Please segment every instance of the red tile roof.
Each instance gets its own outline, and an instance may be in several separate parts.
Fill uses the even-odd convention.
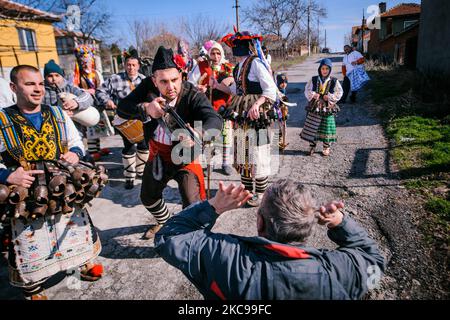
[[[389,17],[401,16],[419,14],[421,13],[421,6],[420,4],[412,3],[403,3],[394,7],[382,14],[381,15],[382,18]]]
[[[61,21],[61,18],[57,15],[47,12],[36,9],[14,2],[7,0],[0,0],[0,18],[10,17],[11,18],[18,18],[38,20],[45,20],[55,22]]]

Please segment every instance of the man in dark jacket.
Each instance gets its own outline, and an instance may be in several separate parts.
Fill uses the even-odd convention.
[[[384,259],[380,254],[376,244],[354,220],[341,212],[344,203],[334,202],[317,210],[311,195],[305,190],[304,186],[291,180],[282,180],[269,187],[265,194],[257,216],[258,237],[251,238],[210,232],[217,218],[225,212],[242,206],[252,195],[244,190],[244,186],[236,187],[232,185],[226,188],[222,182],[216,196],[208,201],[194,205],[170,219],[155,237],[155,249],[166,262],[180,269],[207,299],[255,299],[360,299],[377,284],[384,269]],[[326,250],[309,247],[304,244],[317,223],[328,225],[328,237],[339,246],[337,250]]]
[[[194,128],[200,122],[202,126],[201,134],[205,134],[211,137],[211,130],[219,135],[222,129],[223,119],[215,112],[206,96],[193,85],[187,82],[182,82],[181,68],[176,63],[172,50],[160,47],[155,57],[152,69],[153,77],[144,79],[141,83],[129,96],[119,102],[117,115],[126,119],[136,119],[141,120],[145,123],[144,128],[145,137],[150,146],[149,162],[146,164],[143,176],[141,195],[142,202],[147,209],[157,220],[158,224],[149,228],[142,238],[151,240],[161,227],[171,216],[162,196],[163,191],[170,179],[175,179],[178,183],[184,208],[195,202],[206,200],[206,195],[203,171],[201,166],[197,159],[203,148],[198,145],[194,148],[184,147],[179,148],[181,144],[174,141],[179,140],[177,132],[180,128],[172,115],[166,112],[168,108],[172,108],[186,124]],[[192,141],[186,138],[182,144],[192,146]]]

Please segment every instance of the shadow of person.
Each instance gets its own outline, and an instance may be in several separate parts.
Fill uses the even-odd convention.
[[[111,259],[151,259],[158,258],[159,256],[151,245],[153,244],[153,240],[143,240],[142,235],[153,225],[149,224],[150,225],[144,225],[128,227],[123,227],[105,230],[97,230],[102,243],[102,250],[100,254],[101,257]]]
[[[280,151],[281,154],[285,156],[302,156],[309,157],[309,152],[305,150],[283,150],[285,151]]]

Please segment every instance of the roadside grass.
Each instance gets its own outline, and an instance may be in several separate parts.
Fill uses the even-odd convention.
[[[276,58],[274,58],[271,65],[274,72],[277,72],[285,70],[297,64],[299,64],[306,60],[307,56],[296,56],[294,57],[290,57],[286,59]]]
[[[405,180],[405,186],[414,192],[421,195],[424,200],[424,207],[430,215],[430,219],[425,219],[421,225],[427,239],[439,247],[447,248],[450,240],[450,102],[448,90],[444,84],[449,85],[449,80],[437,77],[431,78],[417,72],[396,67],[369,65],[368,70],[371,77],[370,91],[373,103],[378,116],[382,119],[387,135],[391,142],[391,154],[400,171],[401,178]]]

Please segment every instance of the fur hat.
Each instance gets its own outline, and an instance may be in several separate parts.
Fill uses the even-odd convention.
[[[152,73],[154,73],[159,70],[163,70],[173,68],[180,70],[182,69],[182,66],[177,64],[175,59],[174,54],[172,49],[167,49],[162,46],[160,46],[155,56],[154,61],[152,67]]]

